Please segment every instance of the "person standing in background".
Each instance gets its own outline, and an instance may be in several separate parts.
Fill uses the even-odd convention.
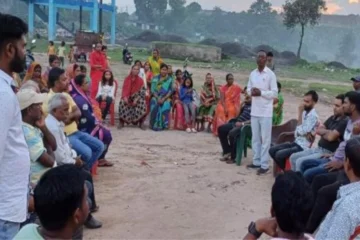
[[[272,52],[271,51],[267,53],[266,62],[267,67],[271,69],[273,71],[275,71],[275,69],[274,56]]]
[[[107,60],[105,56],[102,51],[102,45],[101,43],[97,43],[95,49],[90,55],[90,70],[91,86],[90,95],[92,99],[95,99],[98,91],[99,82],[102,80],[103,73],[104,71],[107,67]]]
[[[64,68],[64,64],[65,60],[66,52],[65,42],[63,41],[62,41],[60,46],[57,51],[59,59],[61,63],[61,67]]]
[[[20,224],[26,220],[29,187],[30,165],[30,156],[22,128],[21,112],[18,100],[11,85],[13,80],[12,74],[24,71],[26,39],[26,35],[28,31],[27,24],[17,17],[0,13],[0,100],[2,112],[0,116],[0,189],[0,240],[12,240],[20,228]]]
[[[258,68],[252,71],[250,75],[247,90],[248,94],[252,96],[251,117],[252,139],[252,147],[254,154],[253,163],[246,167],[253,169],[258,169],[257,174],[260,175],[267,173],[269,169],[269,150],[271,142],[273,107],[273,102],[278,94],[277,80],[273,71],[266,66],[267,58],[267,53],[262,50],[257,53],[257,62]]]

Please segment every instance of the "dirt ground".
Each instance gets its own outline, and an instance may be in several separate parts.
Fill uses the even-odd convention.
[[[95,182],[96,197],[101,209],[94,216],[103,222],[103,227],[98,230],[85,230],[85,239],[240,239],[246,234],[249,222],[260,217],[269,216],[270,206],[270,191],[274,180],[271,173],[260,177],[253,171],[246,169],[245,165],[251,162],[252,154],[244,159],[241,166],[228,165],[219,161],[221,154],[221,148],[218,139],[207,133],[189,134],[184,132],[171,130],[162,132],[156,132],[149,130],[144,131],[137,128],[129,127],[121,130],[112,127],[113,141],[106,159],[115,162],[114,168],[100,168]],[[218,84],[224,82],[226,72],[210,69],[190,69],[197,86],[201,84],[207,72],[213,73]],[[285,103],[285,121],[296,117],[300,98],[284,93]],[[125,76],[129,71],[129,66],[113,63],[112,68],[116,77],[120,82],[120,87]],[[332,113],[331,107],[320,103],[316,107],[322,121]],[[244,86],[247,81],[248,73],[243,72],[234,74],[240,85]],[[46,57],[37,55],[37,60],[44,64]]]

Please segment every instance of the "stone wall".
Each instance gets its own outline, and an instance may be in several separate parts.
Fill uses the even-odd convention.
[[[185,60],[187,57],[191,61],[216,62],[221,61],[221,49],[217,47],[195,44],[178,43],[166,42],[152,42],[152,48],[156,48],[160,50],[161,57],[181,60]]]

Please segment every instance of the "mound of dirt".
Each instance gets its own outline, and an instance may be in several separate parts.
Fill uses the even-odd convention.
[[[250,58],[256,55],[255,54],[249,47],[248,47],[244,45],[237,43],[232,42],[228,42],[220,45],[223,54],[227,55],[234,56],[241,58]]]
[[[161,37],[161,41],[165,42],[169,42],[184,43],[188,43],[188,42],[184,37],[176,35],[172,35],[171,34],[167,35],[162,35]]]
[[[348,69],[345,65],[340,62],[333,61],[326,64],[326,66],[330,68],[334,68],[341,69],[345,70]]]
[[[296,54],[290,51],[284,51],[280,53],[280,57],[284,59],[292,60],[296,60],[297,58]]]
[[[199,42],[199,44],[203,45],[216,46],[222,45],[218,43],[216,39],[208,38],[206,39],[205,39]]]
[[[130,37],[129,40],[140,41],[146,42],[161,41],[161,35],[158,33],[151,31],[143,31],[143,32],[137,35]]]
[[[272,52],[275,57],[279,57],[279,55],[280,55],[278,51],[275,50],[275,49],[268,45],[260,45],[252,49],[254,53],[255,52],[256,53],[260,51],[261,50],[268,52]]]

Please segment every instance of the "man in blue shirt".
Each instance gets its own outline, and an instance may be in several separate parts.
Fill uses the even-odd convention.
[[[236,153],[236,138],[240,135],[242,127],[246,124],[250,124],[251,114],[251,96],[248,95],[245,88],[244,92],[245,96],[245,102],[242,108],[238,117],[231,120],[226,124],[223,125],[218,128],[218,134],[219,138],[222,148],[223,152],[223,156],[220,161],[226,161],[226,163],[231,164],[235,163]]]

